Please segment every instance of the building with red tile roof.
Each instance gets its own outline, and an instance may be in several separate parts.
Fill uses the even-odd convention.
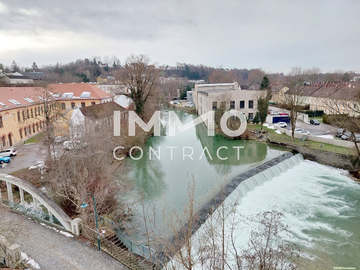
[[[45,103],[49,105],[51,109],[57,109],[63,113],[79,107],[85,107],[93,105],[112,101],[112,97],[95,85],[83,83],[67,83],[65,84],[50,84],[46,89],[41,87],[0,87],[0,148],[6,148],[24,140],[42,131],[45,125],[44,121],[45,119],[44,111]]]

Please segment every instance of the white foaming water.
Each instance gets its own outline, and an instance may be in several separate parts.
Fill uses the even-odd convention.
[[[300,154],[282,162],[242,182],[225,201],[225,205],[232,205],[236,202],[236,214],[227,219],[229,231],[233,219],[237,219],[236,232],[236,245],[241,248],[246,248],[251,230],[258,225],[248,219],[264,211],[276,210],[283,214],[283,221],[288,227],[291,234],[287,240],[293,242],[298,245],[306,257],[316,259],[324,259],[333,266],[339,265],[344,266],[360,266],[360,185],[345,175],[345,171],[340,170],[303,159]],[[194,236],[199,237],[205,228],[201,228]]]

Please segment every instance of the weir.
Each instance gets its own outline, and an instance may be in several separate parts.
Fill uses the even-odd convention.
[[[247,171],[236,176],[219,192],[196,213],[196,221],[192,228],[192,235],[196,232],[206,220],[229,195],[236,189],[241,196],[245,194],[257,186],[291,168],[303,160],[303,156],[300,154],[295,155],[289,151],[283,154]],[[181,249],[183,244],[181,240],[188,229],[188,223],[184,223],[186,224],[181,228],[177,234],[169,240],[173,243],[179,243],[177,247],[174,249],[174,253]],[[160,256],[157,258],[165,264],[168,259]]]

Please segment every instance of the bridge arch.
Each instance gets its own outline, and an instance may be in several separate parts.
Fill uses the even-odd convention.
[[[70,217],[64,212],[62,208],[58,206],[55,202],[48,197],[31,184],[24,180],[10,175],[0,173],[0,182],[2,181],[6,183],[6,187],[8,196],[8,200],[10,204],[14,204],[12,185],[13,185],[19,188],[20,198],[20,204],[24,204],[25,200],[24,199],[24,190],[32,196],[34,202],[39,205],[43,205],[47,210],[51,219],[52,216],[56,217],[56,218],[65,229],[71,232],[74,232],[74,228],[73,223]],[[0,190],[0,202],[2,201],[1,194]]]

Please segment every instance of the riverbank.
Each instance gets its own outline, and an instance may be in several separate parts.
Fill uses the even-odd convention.
[[[360,161],[356,154],[355,149],[351,149],[339,146],[306,140],[295,139],[295,140],[285,134],[279,134],[275,132],[275,130],[264,127],[261,132],[261,125],[248,124],[248,130],[253,135],[248,138],[261,141],[265,141],[270,144],[280,146],[299,153],[303,154],[304,158],[326,165],[347,170],[355,177],[359,177],[360,175],[358,172],[360,169]]]

